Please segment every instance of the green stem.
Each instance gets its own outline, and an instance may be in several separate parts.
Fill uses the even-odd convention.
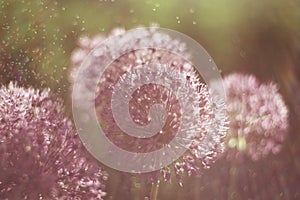
[[[131,192],[133,196],[132,200],[133,199],[134,200],[138,200],[141,198],[139,197],[140,193],[141,186],[140,184],[137,177],[135,176],[133,176],[132,179],[132,183]]]
[[[151,200],[157,200],[158,191],[159,187],[159,181],[156,182],[158,183],[153,183],[151,188],[150,199]]]

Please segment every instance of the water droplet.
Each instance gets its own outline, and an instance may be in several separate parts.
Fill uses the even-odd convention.
[[[243,58],[247,57],[246,56],[246,52],[242,50],[240,52],[240,56]]]
[[[26,146],[25,148],[25,152],[29,152],[31,150],[31,146]]]

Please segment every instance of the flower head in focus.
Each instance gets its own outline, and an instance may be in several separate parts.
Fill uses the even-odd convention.
[[[49,90],[40,91],[31,88],[25,89],[14,84],[10,83],[8,87],[2,86],[0,89],[0,189],[0,199],[7,199],[101,199],[105,195],[104,188],[104,182],[107,178],[106,172],[102,171],[97,164],[84,149],[72,124],[64,115],[61,102],[50,100],[51,96]]]
[[[282,146],[282,143],[286,137],[288,126],[288,110],[281,95],[278,90],[278,88],[274,83],[260,84],[256,78],[252,75],[247,75],[236,73],[224,77],[223,83],[227,94],[227,108],[230,121],[230,130],[228,136],[228,144],[229,148],[234,148],[241,152],[243,152],[250,156],[252,160],[257,160],[271,153],[275,154],[279,152]]]
[[[202,169],[207,168],[213,163],[224,149],[223,141],[227,130],[225,120],[226,116],[222,114],[218,115],[214,112],[224,105],[214,105],[207,86],[202,80],[200,75],[186,59],[189,55],[186,50],[186,45],[178,41],[163,33],[157,32],[154,30],[141,30],[139,33],[145,37],[142,39],[137,39],[137,35],[129,34],[122,38],[122,48],[127,50],[127,53],[117,58],[105,69],[99,82],[96,93],[95,105],[99,121],[107,137],[117,146],[127,151],[142,153],[154,151],[168,144],[172,138],[176,136],[182,117],[188,118],[187,127],[194,133],[192,138],[184,138],[192,141],[186,152],[175,162],[159,171],[149,173],[151,181],[157,181],[161,176],[163,180],[170,182],[173,174],[182,185],[182,174],[193,175],[191,174],[200,175]],[[121,77],[129,73],[133,77],[142,77],[136,71],[152,63],[154,63],[169,67],[167,71],[162,67],[147,75],[146,79],[153,80],[158,76],[164,77],[166,82],[172,82],[171,78],[163,75],[172,70],[181,76],[181,81],[186,82],[195,92],[177,96],[180,92],[173,92],[161,85],[153,83],[144,85],[137,88],[131,95],[131,99],[129,103],[129,110],[132,120],[137,124],[141,126],[147,125],[150,121],[149,116],[150,108],[156,104],[161,104],[166,112],[166,122],[161,130],[155,135],[149,138],[138,138],[132,137],[123,132],[115,122],[112,112],[111,100],[115,85],[122,79]],[[87,55],[92,51],[92,54],[96,54],[102,50],[98,48],[99,42],[109,37],[124,34],[126,30],[120,29],[114,29],[106,38],[103,34],[90,39],[86,37],[80,39],[79,48],[74,51],[71,58],[73,70],[71,81],[78,72],[80,66],[84,61]],[[88,70],[90,75],[94,77],[95,69],[102,65],[103,60],[95,58],[92,62],[92,67]],[[192,111],[186,116],[182,116],[181,110],[181,106],[189,107]],[[114,57],[114,51],[118,51],[118,47],[110,46],[111,52],[110,56]],[[148,48],[142,49],[135,49],[145,43],[150,44]],[[123,85],[133,84],[131,80]],[[163,46],[164,48],[154,48],[157,46]],[[190,105],[198,105],[193,107]]]

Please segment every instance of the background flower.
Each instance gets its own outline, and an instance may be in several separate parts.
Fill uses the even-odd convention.
[[[25,89],[14,84],[10,83],[8,87],[2,86],[0,89],[0,189],[0,198],[4,199],[101,199],[105,195],[104,188],[104,182],[107,178],[106,172],[101,170],[98,163],[92,159],[84,149],[71,121],[67,119],[64,115],[61,102],[51,100],[51,96],[49,90],[40,91],[31,88]]]
[[[262,157],[266,156],[270,153],[276,154],[280,151],[283,142],[286,137],[288,129],[288,110],[280,93],[279,93],[277,85],[273,83],[261,84],[259,82],[253,75],[249,75],[234,73],[225,77],[223,82],[227,95],[227,108],[230,121],[230,129],[228,137],[228,144],[229,148],[235,148],[239,151],[247,153],[254,161]]]

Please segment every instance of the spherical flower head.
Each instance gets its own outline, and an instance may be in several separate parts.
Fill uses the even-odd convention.
[[[14,84],[10,83],[8,87],[2,86],[0,89],[0,169],[0,199],[7,199],[101,199],[105,195],[104,188],[104,182],[107,178],[106,172],[101,170],[96,163],[84,149],[73,126],[71,121],[64,117],[61,101],[52,101],[49,90],[40,91],[31,88],[25,89]]]
[[[283,141],[286,137],[288,128],[288,110],[280,93],[279,93],[277,85],[273,83],[261,84],[259,82],[253,75],[247,75],[238,73],[234,73],[225,77],[223,82],[227,95],[227,108],[230,121],[230,130],[228,136],[228,148],[234,148],[250,156],[252,160],[257,160],[271,153],[276,154],[281,150]]]
[[[122,39],[123,48],[127,50],[127,53],[115,59],[104,71],[98,85],[96,93],[95,105],[101,126],[107,137],[117,146],[127,151],[142,153],[151,152],[166,146],[176,136],[182,117],[188,120],[187,125],[193,134],[185,140],[192,140],[191,144],[186,152],[175,162],[169,166],[157,171],[142,175],[145,176],[150,175],[150,179],[154,182],[161,178],[170,182],[173,175],[176,177],[180,184],[182,184],[182,175],[185,173],[189,175],[195,174],[200,176],[202,168],[208,168],[224,150],[224,138],[226,134],[226,124],[222,123],[227,116],[215,116],[216,105],[214,105],[207,86],[202,80],[201,76],[185,58],[189,57],[185,44],[153,29],[154,30],[141,30],[139,33],[144,36],[143,40],[136,39],[134,34],[129,34]],[[160,104],[166,112],[166,117],[164,126],[157,134],[149,138],[138,138],[132,137],[124,132],[116,123],[112,111],[112,98],[116,84],[125,79],[127,73],[132,77],[145,77],[137,72],[142,70],[152,63],[155,63],[165,67],[159,67],[146,75],[145,79],[154,80],[159,76],[164,77],[166,82],[172,82],[172,78],[176,78],[187,84],[193,92],[188,92],[178,97],[179,91],[172,91],[160,84],[153,83],[140,86],[131,94],[131,99],[129,102],[129,111],[132,122],[144,127],[152,121],[149,117],[153,105]],[[86,55],[92,51],[92,54],[97,54],[98,50],[97,43],[99,36],[94,37],[96,38],[88,39],[84,46],[80,42],[80,47],[73,52],[75,56],[79,51],[81,55]],[[73,76],[77,73],[80,65],[84,60],[84,56],[77,56],[81,59],[74,59],[74,55],[71,59],[73,66]],[[89,71],[91,77],[95,74],[93,69],[101,66],[102,60],[98,59],[92,61],[93,65]],[[181,115],[182,106],[190,107],[191,111],[186,117]],[[107,37],[124,34],[125,30],[118,29],[113,31]],[[135,49],[135,47],[145,43],[150,44],[150,47],[145,49]],[[132,85],[127,87],[134,87],[134,82],[130,80],[121,82],[121,85]],[[118,47],[109,47],[111,51],[112,58]],[[168,75],[170,71],[174,71],[178,75],[172,77]],[[164,47],[164,49],[157,49],[154,47],[159,45]],[[124,90],[129,89],[124,86]],[[184,58],[179,55],[185,55]],[[190,105],[196,105],[194,108]]]

